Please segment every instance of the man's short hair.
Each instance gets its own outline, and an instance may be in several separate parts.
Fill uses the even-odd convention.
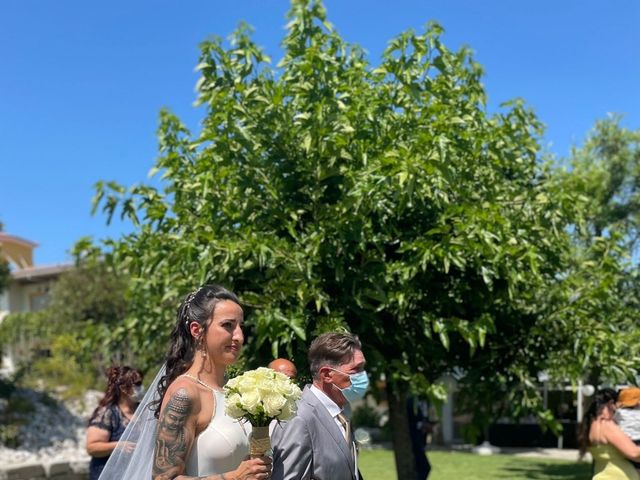
[[[353,357],[356,350],[362,350],[362,346],[358,337],[350,333],[332,332],[322,334],[313,340],[308,351],[308,359],[311,373],[314,378],[318,376],[319,370],[322,366],[328,365],[332,367],[337,367],[350,361]]]

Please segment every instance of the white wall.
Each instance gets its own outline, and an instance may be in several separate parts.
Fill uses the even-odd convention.
[[[20,283],[14,280],[5,291],[0,296],[0,323],[8,313],[25,312],[42,309],[48,301],[50,290],[55,280],[45,280],[38,283]],[[7,377],[15,372],[16,359],[11,351],[4,351],[0,360],[0,376]],[[3,478],[0,473],[0,479]]]
[[[16,312],[27,312],[41,309],[45,305],[54,282],[51,280],[47,280],[37,283],[22,284],[14,281],[9,288],[9,311],[13,313]]]
[[[8,288],[1,293],[0,294],[0,322],[1,322],[3,318],[9,311],[9,295]]]

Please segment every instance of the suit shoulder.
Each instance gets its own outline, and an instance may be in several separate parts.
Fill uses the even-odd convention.
[[[271,433],[272,442],[278,444],[283,442],[285,443],[293,438],[292,436],[297,437],[301,435],[305,436],[309,434],[309,430],[312,425],[311,416],[298,410],[297,414],[289,420],[278,422],[273,426]]]
[[[302,412],[307,413],[313,411],[316,407],[306,399],[302,399],[297,402],[297,412],[300,413]]]

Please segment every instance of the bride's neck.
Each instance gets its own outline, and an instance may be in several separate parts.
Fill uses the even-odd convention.
[[[222,388],[224,386],[225,376],[225,366],[215,364],[208,359],[203,359],[202,357],[198,356],[186,373],[187,373],[197,378],[213,387],[218,387]]]

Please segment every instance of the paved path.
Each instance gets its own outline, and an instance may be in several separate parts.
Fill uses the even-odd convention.
[[[521,457],[555,459],[569,461],[578,461],[579,454],[577,449],[538,448],[513,448],[503,447],[496,450],[494,450],[494,454],[501,454],[512,455]],[[439,446],[430,446],[428,450],[441,451],[457,451],[470,453],[476,451],[477,454],[477,448],[468,445],[462,445],[458,446],[447,447]],[[591,462],[591,457],[588,452],[582,461]]]
[[[520,457],[553,459],[557,460],[574,461],[579,461],[579,453],[577,449],[538,448],[515,448],[503,447],[496,450],[494,454],[512,455]],[[429,445],[427,452],[432,451],[457,452],[473,453],[479,447],[468,445],[455,445],[451,446],[433,445]],[[382,448],[392,450],[393,446],[389,443],[371,445],[369,448]],[[587,452],[582,461],[588,462],[592,461],[590,454]],[[490,447],[494,449],[497,447]]]
[[[577,449],[538,448],[503,448],[500,453],[509,454],[522,457],[557,459],[572,461],[577,461],[579,458],[579,453]],[[590,462],[592,457],[587,453],[583,460]]]

